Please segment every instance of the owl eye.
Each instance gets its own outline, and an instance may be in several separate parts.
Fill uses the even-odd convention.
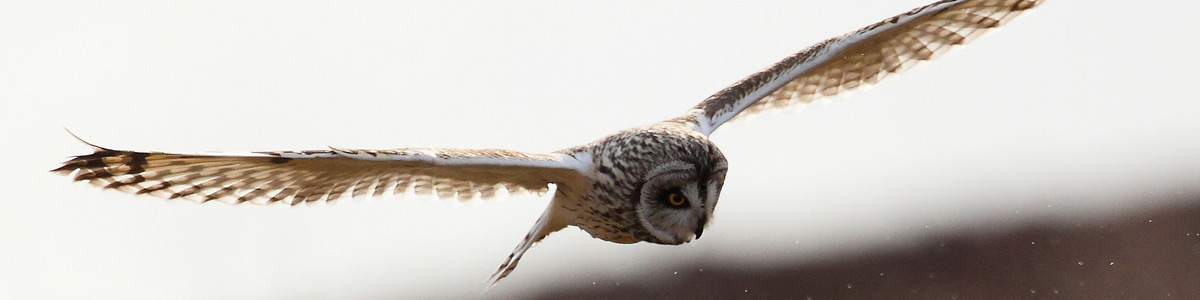
[[[680,191],[676,189],[671,191],[667,193],[666,198],[665,196],[666,203],[673,207],[684,207],[687,203],[687,198],[683,195],[682,195]]]

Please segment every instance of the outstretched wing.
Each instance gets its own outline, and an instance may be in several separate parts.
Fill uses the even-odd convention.
[[[810,47],[711,96],[691,110],[700,131],[707,135],[729,120],[767,110],[811,102],[816,99],[831,96],[866,85],[874,84],[889,75],[900,72],[920,62],[929,60],[957,45],[962,45],[988,30],[1002,25],[1022,12],[1041,4],[1045,0],[943,0],[882,21],[845,35],[827,40]]]
[[[266,204],[279,202],[293,204],[325,200],[332,201],[345,196],[404,194],[411,191],[444,199],[468,200],[477,197],[485,199],[493,198],[499,192],[546,192],[550,183],[576,184],[585,179],[582,174],[588,162],[565,153],[535,154],[504,150],[471,150],[408,148],[391,150],[361,150],[333,149],[329,150],[201,154],[184,154],[114,150],[93,145],[94,153],[75,157],[53,171],[68,176],[73,173],[75,181],[86,181],[96,186],[137,194],[148,194],[170,199],[181,198],[201,202],[216,200],[232,203],[248,202]]]

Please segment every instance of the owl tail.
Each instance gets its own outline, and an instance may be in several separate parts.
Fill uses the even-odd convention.
[[[506,277],[514,270],[524,253],[536,243],[540,241],[551,233],[563,229],[569,224],[571,219],[561,207],[560,203],[564,201],[562,193],[556,193],[543,215],[538,219],[534,226],[509,256],[506,260],[490,278],[488,281],[488,288],[494,286],[497,282]]]

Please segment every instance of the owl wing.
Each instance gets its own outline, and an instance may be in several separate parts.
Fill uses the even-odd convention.
[[[729,120],[750,115],[767,110],[808,103],[820,98],[832,96],[864,86],[874,84],[892,74],[898,73],[920,62],[929,60],[957,45],[961,45],[989,30],[1000,26],[1023,12],[1041,4],[1045,0],[942,0],[887,19],[842,36],[824,41],[786,58],[773,66],[754,74],[711,96],[693,108],[691,116],[700,131],[707,135]]]
[[[408,148],[389,150],[356,150],[332,148],[328,150],[197,154],[186,154],[113,150],[93,145],[94,153],[75,157],[53,171],[68,176],[73,173],[75,181],[86,181],[96,186],[137,194],[148,194],[170,199],[181,198],[201,202],[216,200],[232,203],[247,202],[265,204],[280,202],[291,204],[320,201],[332,201],[345,196],[405,194],[409,191],[445,199],[468,200],[474,198],[491,199],[499,193],[534,191],[543,194],[551,183],[575,184],[587,179],[582,175],[588,162],[563,153],[534,154],[505,150],[475,150]]]

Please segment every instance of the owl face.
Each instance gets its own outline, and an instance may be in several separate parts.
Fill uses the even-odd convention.
[[[584,220],[607,220],[596,224],[579,224],[595,237],[615,242],[626,243],[641,241],[674,245],[688,242],[699,237],[711,219],[725,176],[727,163],[722,153],[708,138],[685,126],[666,125],[634,129],[613,135],[599,142],[597,166],[602,182],[612,180],[612,184],[603,185],[592,191],[597,201],[590,203],[608,203],[605,207],[591,210],[594,217],[585,217]]]
[[[725,173],[725,161],[718,151],[715,156],[706,161],[676,161],[658,165],[648,173],[648,179],[642,187],[635,208],[640,225],[650,234],[644,239],[649,242],[672,245],[685,243],[700,237],[712,216],[719,196]]]

